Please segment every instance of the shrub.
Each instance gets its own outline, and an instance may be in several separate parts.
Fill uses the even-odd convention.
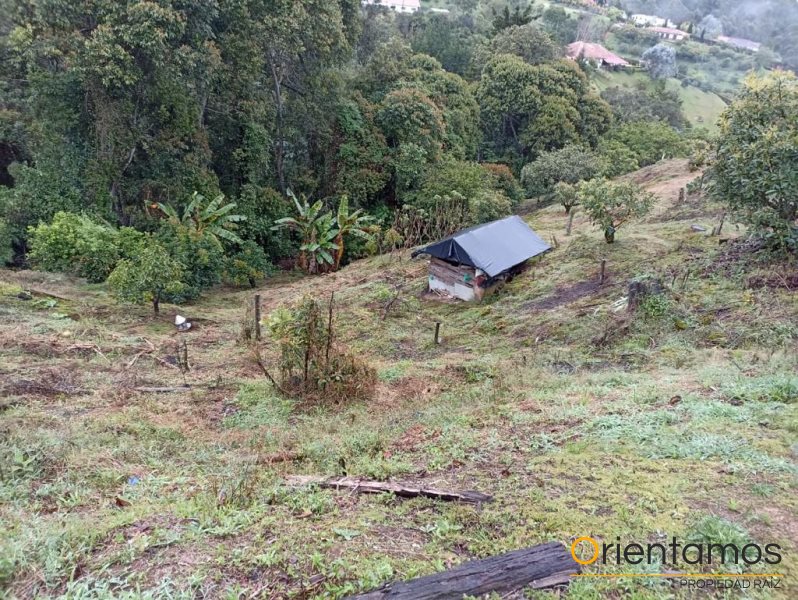
[[[452,215],[452,211],[447,209],[442,212],[436,208],[442,204],[446,205],[455,204],[458,211],[463,200],[468,207],[459,226],[467,226],[506,216],[512,211],[512,203],[502,190],[503,184],[493,173],[477,163],[447,159],[429,168],[425,176],[419,192],[413,195],[409,203],[430,213],[435,212],[448,217]]]
[[[483,163],[481,166],[493,176],[495,183],[495,187],[506,195],[514,205],[518,203],[523,199],[524,191],[513,174],[511,169],[507,165],[495,163]]]
[[[216,239],[204,235],[189,227],[173,223],[165,223],[154,238],[182,268],[181,286],[163,290],[163,299],[176,303],[192,300],[198,297],[203,290],[219,283],[225,266],[223,249]]]
[[[639,166],[637,155],[633,150],[623,143],[616,140],[604,139],[598,145],[597,152],[602,162],[602,170],[600,175],[604,177],[611,178],[616,177],[637,170]]]
[[[469,218],[469,225],[483,223],[499,219],[512,213],[512,204],[509,198],[499,191],[491,190],[483,190],[474,197],[470,203]]]
[[[262,248],[253,241],[247,240],[241,245],[235,254],[225,257],[225,267],[222,280],[230,284],[243,287],[248,286],[254,288],[259,281],[263,280],[272,269],[272,265]]]
[[[688,145],[676,130],[664,123],[657,121],[640,121],[624,124],[610,132],[606,139],[622,143],[632,151],[641,167],[656,163],[664,158],[672,158],[686,155],[689,150]]]
[[[104,281],[115,267],[119,260],[128,256],[135,251],[143,238],[143,234],[129,228],[117,230],[107,225],[96,223],[87,217],[72,213],[58,212],[50,224],[42,223],[29,229],[30,237],[30,250],[29,257],[36,266],[44,270],[71,273],[85,278],[90,282],[96,283]]]
[[[280,386],[283,392],[293,396],[324,403],[339,403],[346,400],[365,400],[373,397],[376,381],[376,371],[361,359],[346,351],[334,341],[334,319],[332,299],[327,310],[323,310],[319,303],[307,295],[297,306],[279,309],[270,315],[268,325],[271,336],[279,344],[280,352],[279,366],[280,372]]]
[[[5,220],[0,219],[0,266],[11,262],[13,258],[12,236],[11,229]]]

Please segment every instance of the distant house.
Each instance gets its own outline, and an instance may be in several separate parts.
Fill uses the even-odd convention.
[[[679,29],[668,27],[648,27],[645,29],[655,34],[660,38],[669,40],[680,41],[690,37],[688,33]]]
[[[638,26],[655,27],[674,27],[677,25],[668,19],[653,15],[639,14],[632,14],[629,19]]]
[[[584,42],[575,42],[568,45],[566,49],[566,57],[572,60],[584,60],[592,63],[601,69],[603,67],[613,69],[631,67],[630,63],[599,44]]]
[[[716,38],[718,42],[753,52],[757,52],[760,50],[761,44],[757,42],[748,39],[731,37],[721,35]]]
[[[509,217],[466,229],[444,239],[413,252],[413,257],[423,254],[430,255],[428,284],[430,291],[438,291],[466,301],[482,299],[520,271],[528,260],[549,251],[551,247],[545,242],[518,216]]]
[[[361,4],[365,6],[369,5],[382,6],[386,7],[396,12],[403,13],[414,13],[420,10],[420,0],[361,0]]]

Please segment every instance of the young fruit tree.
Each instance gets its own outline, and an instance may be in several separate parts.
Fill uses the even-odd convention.
[[[554,187],[554,200],[563,206],[566,214],[570,214],[570,212],[573,207],[578,205],[577,191],[576,186],[569,183],[559,182]]]
[[[184,274],[183,265],[170,256],[166,249],[160,244],[151,241],[143,245],[132,259],[122,259],[107,280],[114,296],[121,301],[136,304],[151,302],[155,315],[159,314],[160,301],[163,295],[180,293],[185,285],[181,280]]]
[[[798,80],[795,75],[786,71],[775,71],[763,76],[751,75],[739,94],[722,116],[714,163],[710,169],[711,189],[714,196],[728,204],[735,214],[771,247],[780,250],[798,250],[798,153]]]
[[[615,182],[598,178],[580,183],[577,187],[577,200],[593,223],[600,226],[604,232],[605,239],[608,244],[614,243],[616,230],[631,218],[642,216],[648,212],[653,202],[653,195],[644,191],[631,182]]]

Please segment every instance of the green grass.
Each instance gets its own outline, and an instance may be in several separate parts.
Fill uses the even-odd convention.
[[[674,190],[691,177],[681,161],[668,161],[635,175],[662,196],[651,216],[623,227],[611,247],[578,211],[570,238],[563,234],[567,219],[556,206],[534,212],[529,221],[545,239],[557,236],[560,246],[484,304],[447,304],[422,297],[427,265],[403,255],[362,260],[336,274],[317,277],[278,276],[259,290],[267,312],[308,292],[325,298],[336,290],[336,340],[369,360],[378,371],[378,396],[371,402],[312,408],[281,397],[264,379],[236,335],[251,293],[217,289],[189,307],[165,307],[157,320],[144,308],[116,307],[101,287],[35,273],[0,273],[0,387],[0,588],[13,597],[342,597],[391,581],[433,573],[464,561],[552,540],[568,543],[577,536],[653,540],[672,535],[718,543],[742,539],[782,545],[786,591],[750,592],[752,598],[787,598],[798,577],[796,551],[798,405],[795,379],[798,301],[789,290],[745,287],[749,273],[791,267],[744,264],[723,271],[716,239],[691,232],[691,223],[714,223],[721,207],[695,199],[676,207]],[[285,475],[343,475],[490,492],[496,500],[480,507],[285,485]],[[632,578],[573,582],[568,598],[687,598],[688,590]],[[139,394],[135,386],[182,384],[180,372],[157,360],[176,353],[171,312],[206,318],[188,335],[191,393]],[[664,296],[633,317],[615,309],[629,279],[648,274],[663,279]],[[573,294],[574,286],[595,279],[600,259],[608,260],[609,281],[585,295]],[[405,281],[405,299],[382,318],[389,282]],[[24,301],[17,294],[46,285],[65,299]],[[443,322],[443,345],[431,342],[435,321]],[[273,344],[264,341],[262,352],[268,363],[275,359]],[[531,598],[561,597],[540,591]]]

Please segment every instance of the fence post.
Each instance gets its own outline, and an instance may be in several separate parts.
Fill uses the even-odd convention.
[[[254,299],[255,328],[255,339],[259,341],[261,338],[261,313],[260,294],[255,294]]]
[[[600,276],[599,285],[603,285],[605,281],[606,263],[606,259],[602,259],[601,261],[600,268]]]
[[[435,322],[435,327],[434,340],[435,344],[441,344],[440,333],[441,322]]]

